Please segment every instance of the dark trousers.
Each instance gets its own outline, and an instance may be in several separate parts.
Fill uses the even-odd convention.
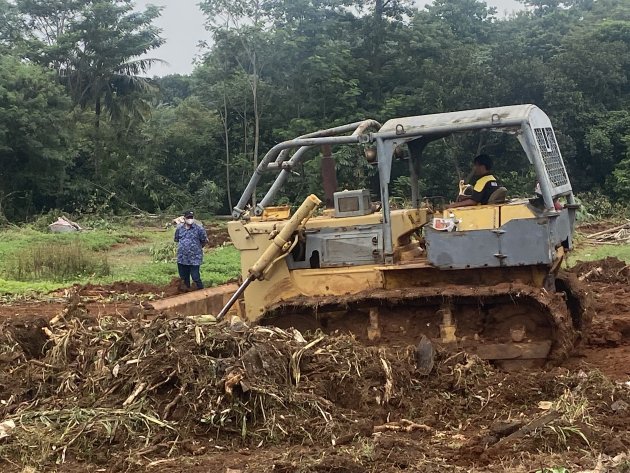
[[[200,275],[200,266],[196,265],[186,265],[178,263],[178,270],[180,278],[183,280],[185,285],[189,288],[191,287],[191,277],[199,290],[204,288]]]

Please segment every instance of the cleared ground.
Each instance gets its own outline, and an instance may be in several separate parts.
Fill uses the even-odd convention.
[[[573,269],[593,295],[594,321],[577,352],[562,366],[543,371],[506,373],[465,354],[438,353],[437,366],[429,377],[416,372],[413,348],[369,347],[347,336],[333,337],[267,328],[237,329],[189,319],[139,318],[128,311],[142,301],[175,292],[175,285],[122,284],[92,285],[48,295],[49,300],[13,300],[0,306],[0,470],[22,472],[27,465],[38,471],[131,471],[202,472],[210,471],[277,472],[521,471],[526,472],[630,471],[630,271],[626,263],[615,258],[579,264]],[[597,248],[581,248],[588,255]]]

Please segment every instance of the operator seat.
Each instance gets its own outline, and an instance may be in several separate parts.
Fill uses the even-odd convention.
[[[489,198],[488,203],[489,205],[506,203],[507,199],[507,189],[504,187],[500,187],[492,193]]]

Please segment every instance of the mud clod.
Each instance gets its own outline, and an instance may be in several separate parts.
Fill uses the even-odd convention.
[[[49,337],[44,330],[48,328],[48,324],[45,319],[38,317],[30,320],[20,321],[6,327],[7,337],[13,339],[18,345],[26,359],[39,359],[45,356],[46,352],[50,347],[49,343],[50,341]]]
[[[630,266],[626,262],[614,257],[608,257],[602,260],[583,262],[578,262],[574,267],[572,271],[582,280],[586,282],[593,282],[619,284],[626,284],[630,283]]]

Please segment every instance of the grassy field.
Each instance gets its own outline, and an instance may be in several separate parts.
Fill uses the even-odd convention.
[[[174,248],[172,244],[173,229],[165,230],[159,227],[135,226],[127,223],[104,228],[69,234],[53,234],[28,227],[0,230],[0,294],[17,294],[44,293],[76,283],[106,284],[119,281],[132,281],[166,286],[177,274],[176,264],[172,259]],[[23,277],[16,277],[15,266],[31,258],[34,250],[48,254],[54,254],[73,246],[78,247],[88,255],[94,263],[95,273],[88,269],[70,278],[50,278],[28,273]],[[237,277],[240,271],[239,254],[230,244],[207,251],[202,269],[202,278],[207,286],[218,285]],[[630,262],[630,245],[605,245],[595,246],[587,245],[578,235],[577,246],[568,259],[569,267],[579,261],[596,260],[611,256]],[[108,271],[96,271],[103,261]]]
[[[164,230],[159,228],[124,226],[119,227],[85,231],[80,233],[54,234],[43,232],[27,227],[0,231],[0,294],[21,294],[46,292],[77,283],[88,283],[105,284],[117,281],[132,281],[162,285],[168,284],[177,274],[176,264],[165,257],[156,258],[154,254],[158,249],[168,248],[173,236],[173,230]],[[76,276],[59,280],[59,278],[47,279],[33,275],[15,278],[15,267],[26,259],[32,258],[32,251],[55,253],[70,246],[80,247],[93,260],[100,262],[105,261],[108,268],[107,274],[98,274],[85,271]],[[207,250],[201,270],[204,283],[209,286],[221,284],[239,275],[240,265],[238,252],[229,244],[215,249]]]
[[[602,259],[608,257],[615,257],[622,260],[630,262],[630,245],[626,244],[620,245],[601,245],[599,246],[582,244],[578,244],[576,250],[570,255],[569,264],[572,265],[579,261],[589,261]]]

